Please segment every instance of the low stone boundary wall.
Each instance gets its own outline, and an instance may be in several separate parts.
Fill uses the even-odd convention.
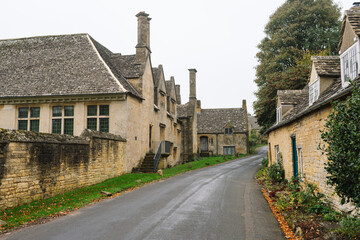
[[[71,136],[0,129],[0,209],[17,206],[35,200],[50,197],[74,189],[87,186],[98,183],[110,178],[118,176],[124,173],[126,141],[119,136],[111,134],[85,130],[80,137]]]

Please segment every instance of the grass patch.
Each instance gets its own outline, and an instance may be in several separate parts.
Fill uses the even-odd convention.
[[[70,191],[50,198],[34,201],[28,204],[0,211],[0,219],[8,223],[4,226],[0,226],[0,232],[4,232],[24,224],[34,222],[40,219],[61,215],[65,215],[69,212],[85,206],[93,202],[106,198],[107,197],[100,192],[105,191],[115,194],[157,180],[167,178],[185,172],[221,163],[238,158],[246,156],[247,155],[239,155],[237,156],[215,156],[204,158],[199,158],[198,160],[175,166],[175,167],[163,170],[163,177],[157,174],[151,173],[131,173],[122,175],[105,181],[101,183]]]

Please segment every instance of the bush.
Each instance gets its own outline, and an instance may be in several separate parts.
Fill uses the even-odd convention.
[[[329,174],[327,183],[335,187],[335,191],[342,199],[341,203],[353,201],[357,207],[360,207],[360,154],[359,156],[360,148],[360,89],[355,83],[352,95],[345,102],[335,102],[333,105],[333,111],[327,118],[325,126],[325,130],[321,133],[321,137],[326,144],[321,147],[326,154],[329,161],[328,162],[325,168]]]
[[[283,181],[285,177],[285,172],[282,166],[277,164],[271,164],[270,167],[268,171],[269,174],[268,174],[273,183],[279,183]]]
[[[347,237],[347,239],[356,239],[360,238],[360,220],[352,217],[346,216],[348,217],[344,217],[342,221],[340,223],[341,226],[337,231],[341,233]]]
[[[268,159],[269,158],[263,158],[262,162],[262,166],[265,167],[267,167],[269,162]]]

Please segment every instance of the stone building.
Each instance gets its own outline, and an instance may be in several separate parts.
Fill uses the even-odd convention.
[[[243,100],[243,108],[232,108],[210,109],[199,109],[197,115],[197,125],[198,129],[197,134],[197,142],[200,154],[205,156],[214,154],[217,155],[232,155],[240,153],[245,154],[249,152],[249,146],[248,141],[249,131],[247,109],[245,100]]]
[[[0,128],[9,129],[27,130],[44,133],[65,134],[79,136],[85,128],[118,135],[126,140],[126,158],[124,166],[124,172],[129,172],[140,165],[148,155],[155,154],[160,148],[161,152],[161,165],[165,167],[174,165],[182,162],[185,155],[182,142],[183,137],[182,126],[177,114],[177,107],[180,103],[180,86],[176,85],[173,76],[169,81],[165,81],[163,66],[159,65],[156,69],[152,66],[150,44],[150,16],[144,12],[136,14],[138,22],[138,41],[136,47],[136,53],[132,55],[124,55],[112,52],[87,34],[77,34],[54,36],[32,37],[28,38],[0,40],[0,85]]]
[[[319,188],[320,192],[324,193],[332,204],[339,209],[345,209],[350,206],[340,206],[338,196],[333,194],[333,189],[326,184],[326,180],[327,173],[324,167],[327,159],[318,148],[319,144],[323,144],[320,131],[324,129],[325,119],[333,110],[331,104],[334,100],[342,100],[351,93],[352,87],[349,86],[349,79],[359,80],[359,38],[360,30],[359,25],[360,11],[360,7],[355,6],[346,12],[342,23],[340,40],[339,44],[340,56],[330,56],[312,57],[312,68],[309,83],[303,90],[286,90],[278,91],[277,112],[277,119],[276,124],[267,130],[268,138],[269,160],[270,164],[281,162],[284,166],[286,178],[299,177],[303,182],[316,184]]]

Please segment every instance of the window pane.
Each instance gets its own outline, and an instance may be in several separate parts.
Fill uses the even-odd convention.
[[[73,121],[74,123],[73,119],[64,119],[64,134],[73,135]]]
[[[96,130],[97,130],[97,119],[95,118],[88,118],[87,121],[87,129]]]
[[[21,130],[27,130],[28,121],[26,120],[19,120],[18,123],[18,129]]]
[[[30,120],[30,131],[39,132],[39,120]]]
[[[64,115],[67,116],[74,116],[74,106],[65,106],[64,109]]]
[[[100,118],[99,121],[100,126],[98,127],[100,128],[99,131],[102,132],[109,132],[109,119],[107,118]]]
[[[109,116],[109,105],[101,105],[99,106],[99,110],[100,114],[98,115],[105,116]]]
[[[61,134],[61,119],[53,119],[52,122],[52,133],[57,134]]]
[[[33,118],[39,118],[40,116],[40,107],[33,107],[31,108],[30,109],[30,117]]]
[[[18,111],[18,117],[21,118],[28,118],[28,108],[19,108]]]
[[[87,108],[87,116],[97,116],[97,105],[88,105]]]
[[[53,109],[53,117],[61,117],[62,115],[62,106],[54,106]]]

